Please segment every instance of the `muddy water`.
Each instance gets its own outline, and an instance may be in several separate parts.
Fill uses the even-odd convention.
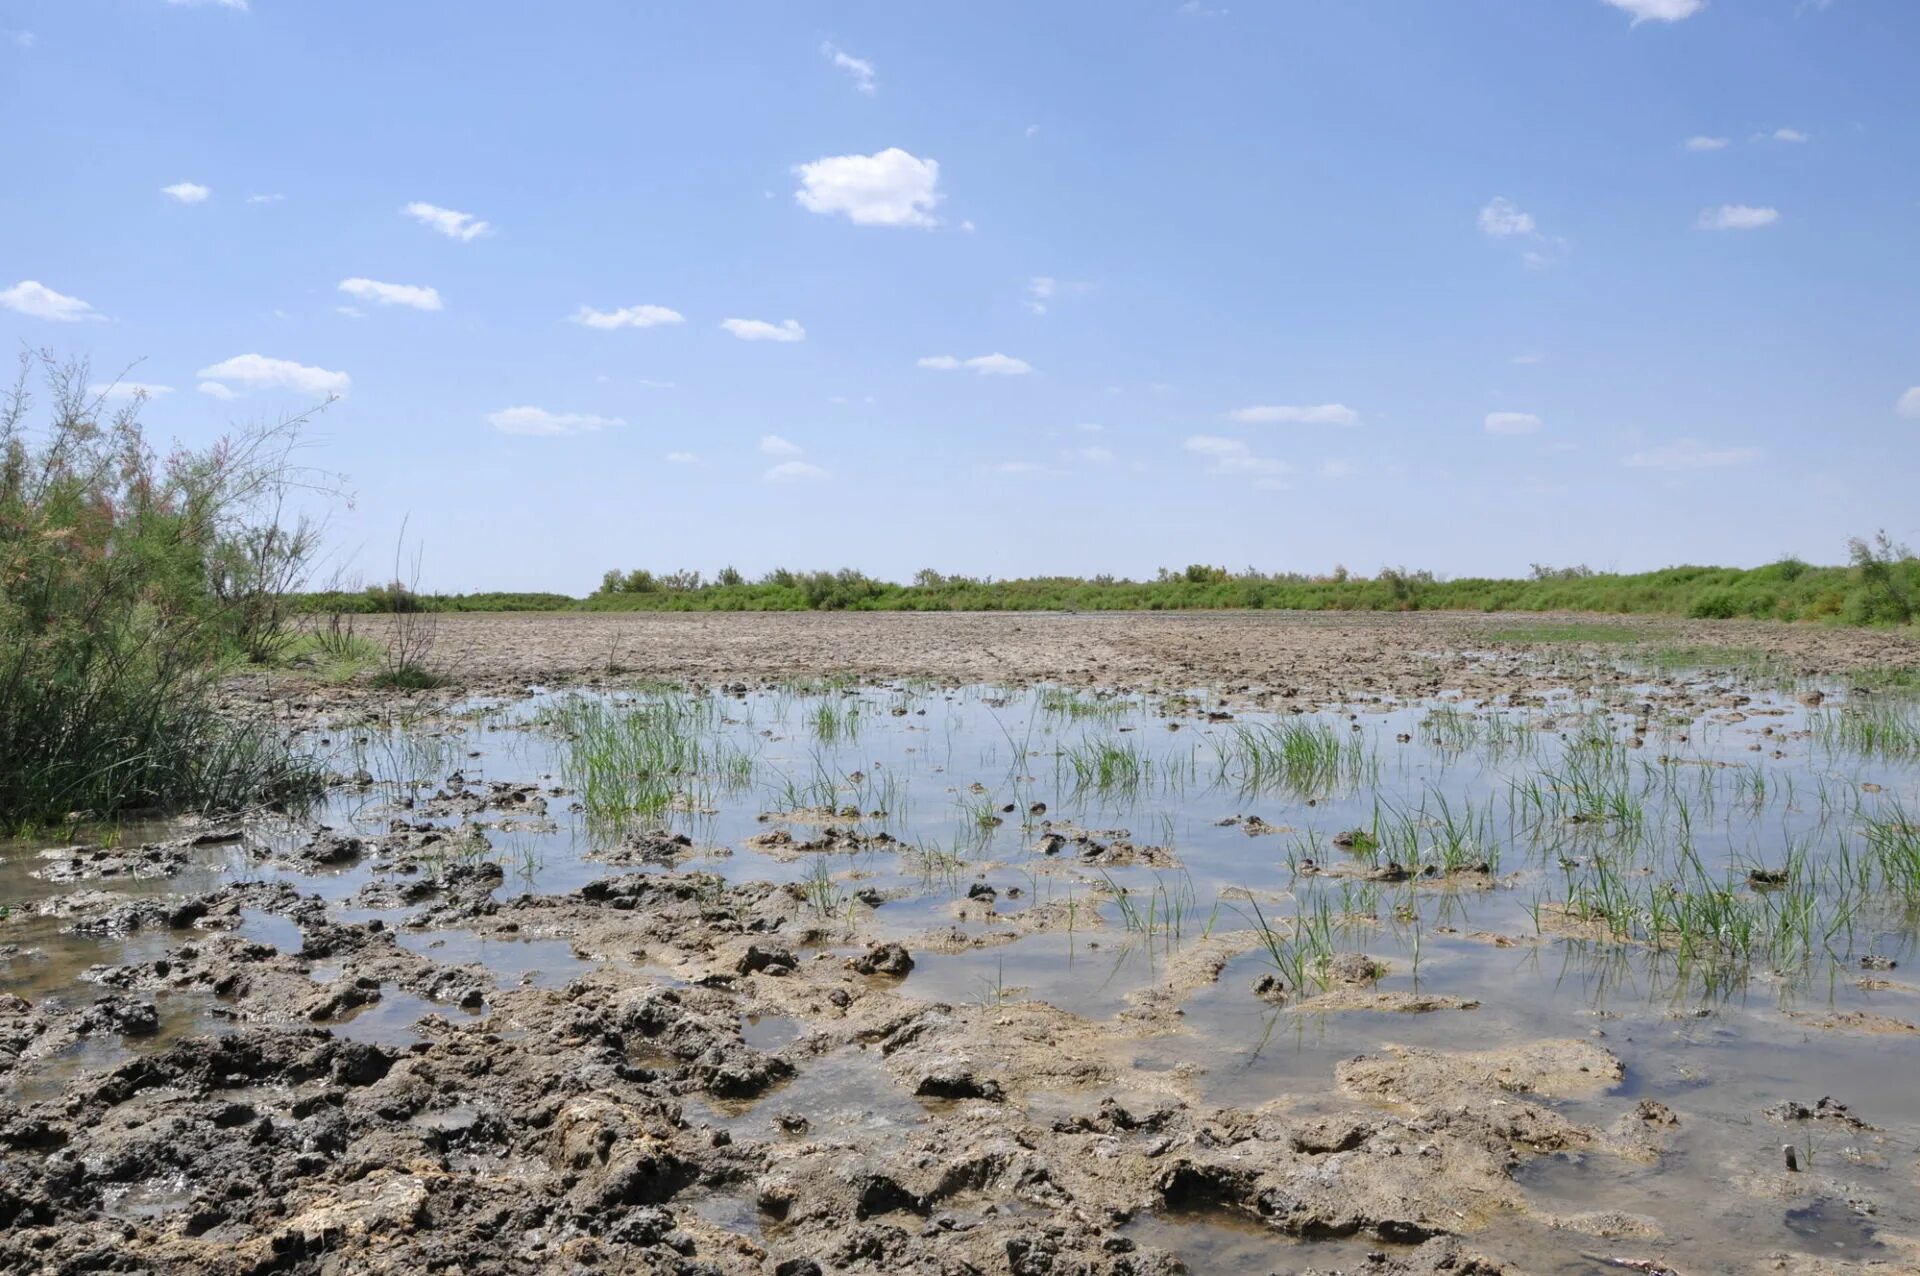
[[[306,741],[344,780],[309,816],[245,822],[242,839],[192,847],[168,874],[50,881],[59,848],[15,845],[0,860],[0,989],[41,1005],[93,1001],[92,970],[166,958],[177,933],[75,934],[74,892],[161,899],[241,881],[281,882],[322,901],[332,922],[382,925],[429,962],[485,971],[495,988],[554,989],[611,968],[638,982],[680,982],[642,951],[435,919],[436,896],[405,889],[454,865],[498,865],[494,899],[571,896],[611,874],[702,871],[730,883],[791,883],[832,940],[801,949],[801,960],[840,960],[873,941],[902,941],[915,955],[900,997],[993,1009],[1040,1002],[1113,1029],[1113,1062],[1139,1095],[1167,1077],[1198,1107],[1337,1112],[1354,1103],[1332,1085],[1341,1062],[1393,1046],[1459,1053],[1548,1039],[1587,1038],[1619,1058],[1625,1075],[1602,1095],[1557,1101],[1567,1119],[1604,1127],[1624,1100],[1651,1100],[1680,1116],[1660,1155],[1642,1162],[1580,1149],[1527,1158],[1512,1173],[1529,1206],[1472,1229],[1475,1243],[1530,1272],[1596,1272],[1617,1258],[1713,1272],[1782,1253],[1847,1262],[1902,1261],[1887,1239],[1920,1236],[1916,903],[1875,857],[1920,806],[1916,759],[1833,729],[1859,695],[1844,685],[1770,687],[1718,673],[1649,674],[1598,702],[1577,691],[1480,701],[1367,699],[1302,715],[1250,710],[1207,688],[1172,697],[906,684],[578,693],[556,688],[420,719],[316,723]],[[903,1092],[862,1045],[835,1044],[754,1099],[688,1098],[694,1116],[736,1140],[799,1141],[828,1129],[878,1155],[944,1109]],[[1373,1243],[1303,1240],[1207,1213],[1145,1211],[1119,1230],[1208,1272],[1362,1264]],[[48,1098],[75,1077],[231,1024],[219,994],[159,995],[159,1031],[134,1038],[91,1035],[9,1079],[12,1098]],[[404,1050],[428,1017],[484,1021],[492,1006],[387,985],[326,1021],[341,1036]],[[376,856],[302,860],[316,826],[373,843],[401,828],[445,835],[401,871]],[[230,931],[286,955],[302,951],[302,925],[282,912],[246,909]],[[747,1046],[793,1055],[811,1030],[804,1018],[758,1013],[741,1021]],[[703,1192],[689,1206],[720,1231],[760,1235],[751,1197]],[[681,769],[661,781],[658,752],[620,754],[633,719],[666,720]],[[153,1219],[178,1206],[179,1185],[160,1180],[116,1196],[115,1214]],[[1769,1106],[1830,1095],[1868,1127],[1766,1116]],[[1599,1211],[1638,1220],[1609,1239],[1552,1221]],[[1013,1097],[1036,1114],[1070,1111],[1079,1100],[1034,1084]],[[1330,977],[1329,956],[1365,953],[1379,973],[1357,985]],[[306,974],[324,988],[343,976],[320,960]]]

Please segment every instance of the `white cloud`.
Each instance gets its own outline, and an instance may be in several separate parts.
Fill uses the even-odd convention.
[[[1532,215],[1521,210],[1510,200],[1503,196],[1493,198],[1478,214],[1478,226],[1485,235],[1492,238],[1503,238],[1518,235],[1533,235],[1536,231],[1536,224]]]
[[[534,406],[515,406],[488,414],[487,421],[502,433],[525,436],[553,437],[579,434],[626,424],[621,418],[579,413],[554,413]]]
[[[842,213],[856,224],[930,227],[938,223],[930,212],[942,197],[937,188],[939,165],[933,159],[922,160],[896,146],[868,156],[852,155],[823,158],[794,168],[803,185],[794,194],[800,206],[820,214]]]
[[[792,460],[775,465],[764,472],[763,479],[768,482],[777,483],[829,478],[829,472],[824,468],[804,461]]]
[[[356,277],[340,281],[338,290],[357,299],[382,305],[397,305],[425,311],[437,311],[443,308],[442,298],[433,287],[387,283]]]
[[[1255,455],[1249,445],[1243,441],[1210,435],[1195,435],[1187,438],[1182,446],[1187,450],[1212,461],[1211,472],[1224,475],[1243,475],[1269,479],[1291,474],[1294,468],[1283,460]]]
[[[1916,386],[1909,389],[1901,396],[1896,405],[1896,410],[1899,415],[1907,419],[1920,420],[1920,386]]]
[[[917,359],[917,367],[946,371],[964,369],[971,370],[981,375],[1006,376],[1026,375],[1034,370],[1024,360],[998,353],[962,359],[949,355],[928,356]]]
[[[1057,279],[1049,276],[1034,276],[1029,281],[1027,287],[1027,297],[1024,303],[1031,312],[1037,315],[1046,313],[1049,302],[1058,289]]]
[[[276,193],[260,193],[247,196],[244,202],[249,205],[255,205],[282,202],[285,198],[284,194]]]
[[[1747,447],[1712,447],[1697,440],[1688,438],[1633,453],[1624,463],[1631,467],[1675,471],[1726,468],[1750,464],[1761,455],[1758,449]]]
[[[1255,405],[1233,410],[1226,414],[1228,419],[1243,424],[1299,424],[1349,427],[1359,424],[1359,413],[1343,404],[1333,403],[1317,405]]]
[[[493,228],[489,223],[470,214],[415,201],[404,206],[403,213],[446,236],[465,242],[491,233]]]
[[[1706,209],[1701,212],[1695,223],[1697,229],[1718,231],[1725,230],[1749,230],[1762,228],[1775,224],[1781,215],[1773,207],[1755,207],[1744,205],[1722,205],[1717,208]]]
[[[5,39],[17,47],[23,49],[29,49],[35,46],[37,39],[33,32],[26,30],[15,30],[0,31],[0,37]]]
[[[365,318],[365,313],[356,307],[349,305],[342,305],[335,307],[336,313],[352,320],[359,320]]]
[[[753,319],[729,318],[722,321],[720,326],[741,340],[750,341],[769,341],[783,343],[801,342],[806,338],[805,329],[796,320],[788,319],[777,325],[768,321]]]
[[[1684,145],[1686,150],[1694,152],[1708,152],[1721,150],[1729,146],[1729,138],[1703,135],[1696,135],[1688,139]]]
[[[858,92],[871,97],[877,92],[876,70],[871,62],[849,55],[830,42],[821,44],[821,53],[837,68],[846,72],[851,77]]]
[[[286,388],[313,395],[341,396],[347,393],[351,384],[348,374],[250,353],[234,357],[200,370],[196,375],[201,378],[218,382],[236,382],[252,388]]]
[[[1801,130],[1782,127],[1767,133],[1756,134],[1754,140],[1758,142],[1771,141],[1786,144],[1801,144],[1810,140],[1809,135]]]
[[[127,381],[111,383],[96,383],[88,387],[88,394],[93,397],[114,400],[132,399],[143,396],[151,399],[174,393],[174,387],[167,385]]]
[[[1635,27],[1644,21],[1655,20],[1669,22],[1676,22],[1695,15],[1707,7],[1707,0],[1604,0],[1609,4],[1632,15]]]
[[[671,464],[685,465],[698,464],[701,458],[695,453],[684,451],[670,451],[665,456],[665,460]]]
[[[212,381],[201,381],[197,387],[200,392],[220,401],[226,402],[231,401],[239,397],[236,392],[226,385]]]
[[[764,454],[774,456],[798,456],[803,454],[804,448],[776,434],[765,434],[760,437],[758,448]]]
[[[682,323],[685,316],[667,307],[650,304],[642,304],[608,311],[603,311],[582,305],[570,319],[571,322],[595,329],[610,330],[626,327],[644,328]]]
[[[201,203],[208,199],[212,193],[209,187],[189,181],[182,181],[161,188],[163,193],[181,204],[190,205]]]
[[[90,304],[78,298],[61,294],[34,280],[24,280],[0,292],[0,306],[36,318],[65,322],[103,319]]]
[[[1502,435],[1522,435],[1535,433],[1543,427],[1542,418],[1532,413],[1507,411],[1486,414],[1483,426],[1488,433]]]

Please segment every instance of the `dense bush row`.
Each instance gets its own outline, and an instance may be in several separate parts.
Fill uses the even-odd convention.
[[[1816,567],[1792,558],[1752,569],[1683,566],[1636,574],[1598,573],[1584,567],[1535,567],[1528,579],[1439,579],[1429,572],[1387,567],[1369,578],[1339,570],[1324,576],[1236,572],[1205,565],[1161,571],[1154,580],[1058,577],[992,580],[921,571],[910,585],[881,581],[854,570],[803,573],[779,569],[751,582],[729,567],[709,581],[696,572],[609,572],[598,591],[581,601],[556,594],[483,594],[392,598],[389,591],[307,596],[302,605],[314,610],[635,610],[686,611],[911,610],[937,611],[1281,609],[1319,611],[1447,610],[1656,614],[1703,618],[1762,618],[1868,624],[1909,624],[1920,601],[1920,559],[1884,538],[1853,542],[1847,566]]]

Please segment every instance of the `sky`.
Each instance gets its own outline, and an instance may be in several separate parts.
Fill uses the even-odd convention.
[[[332,401],[307,427],[306,463],[344,475],[352,500],[330,509],[327,572],[386,579],[403,529],[422,588],[590,590],[608,568],[856,568],[898,580],[924,567],[969,575],[1150,574],[1194,562],[1301,572],[1403,565],[1448,576],[1523,574],[1533,562],[1632,571],[1685,562],[1840,561],[1847,537],[1877,529],[1920,541],[1920,5],[1904,0],[1129,0],[940,4],[419,0],[0,0],[0,341],[88,360],[105,393],[146,386],[149,433],[193,445]]]

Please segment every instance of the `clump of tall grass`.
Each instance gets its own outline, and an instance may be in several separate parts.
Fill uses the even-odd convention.
[[[592,820],[618,820],[635,816],[655,816],[703,786],[732,791],[745,788],[753,781],[755,758],[723,736],[714,700],[677,693],[654,695],[623,703],[588,695],[569,695],[544,708],[539,723],[567,740],[562,772]]]
[[[1817,738],[1829,751],[1842,751],[1862,756],[1902,758],[1920,755],[1920,701],[1902,697],[1870,697],[1847,703],[1838,709],[1821,712],[1816,723]]]
[[[1323,796],[1360,787],[1377,777],[1379,766],[1376,754],[1358,732],[1344,732],[1323,720],[1289,719],[1270,723],[1237,723],[1214,742],[1220,782],[1250,794],[1280,790],[1305,796]]]
[[[10,392],[0,396],[0,823],[17,828],[59,823],[74,815],[104,820],[129,809],[229,809],[298,797],[318,788],[318,770],[267,727],[236,725],[213,712],[209,694],[219,661],[232,655],[262,660],[282,646],[283,592],[298,576],[313,540],[303,525],[284,526],[280,512],[303,474],[289,463],[302,417],[242,433],[201,452],[176,450],[163,463],[148,445],[138,422],[139,396],[109,417],[84,365],[28,355]],[[35,367],[42,373],[47,412],[36,428]]]

